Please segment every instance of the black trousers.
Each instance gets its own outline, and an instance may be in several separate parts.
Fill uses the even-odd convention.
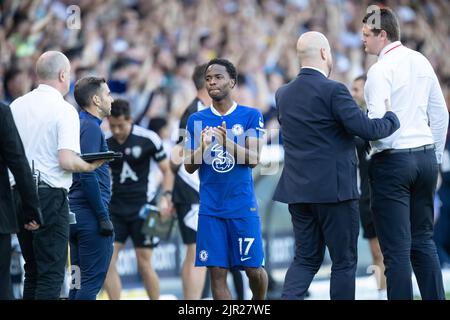
[[[23,228],[23,212],[21,204],[20,196],[16,190],[14,196],[19,220],[20,230],[18,237],[25,263],[24,267],[25,271],[25,281],[24,286],[23,299],[30,300],[51,300],[60,298],[61,285],[63,284],[67,259],[69,232],[69,210],[66,190],[53,188],[43,188],[39,187],[39,194],[40,203],[45,224],[36,231],[28,231]]]
[[[289,210],[291,214],[295,238],[295,257],[286,274],[282,296],[282,299],[294,300],[303,299],[315,275],[319,269],[324,259],[325,247],[328,248],[332,262],[330,286],[330,299],[335,300],[355,300],[355,277],[357,262],[357,242],[359,231],[359,217],[358,200],[349,200],[344,202],[334,203],[312,204],[289,204]]]
[[[384,258],[385,270],[387,281],[388,299],[399,299],[404,300],[413,299],[412,277],[412,268],[416,276],[422,299],[445,299],[441,270],[433,237],[434,199],[438,169],[434,149],[391,154],[382,152],[373,157],[369,170],[369,174],[371,185],[371,204],[376,231]]]
[[[10,264],[11,266],[11,234],[0,234],[0,300],[9,300],[13,299],[11,283]]]

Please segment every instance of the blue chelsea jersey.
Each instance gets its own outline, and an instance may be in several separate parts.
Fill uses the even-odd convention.
[[[222,218],[235,218],[253,216],[258,216],[258,210],[253,187],[252,171],[249,166],[243,164],[243,159],[237,159],[213,140],[211,148],[205,154],[199,169],[200,187],[200,210],[198,214],[216,216]],[[207,126],[212,127],[221,126],[225,120],[227,131],[227,137],[234,140],[238,144],[245,147],[245,141],[247,137],[261,137],[264,132],[263,117],[258,109],[234,104],[226,114],[222,115],[212,107],[202,110],[191,115],[188,120],[185,147],[192,150],[197,149],[200,143],[201,131]]]

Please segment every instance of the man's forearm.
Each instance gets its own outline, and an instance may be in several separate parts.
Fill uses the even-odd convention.
[[[170,168],[170,165],[166,165],[168,166],[164,166],[163,170],[161,170],[163,175],[163,179],[162,183],[163,191],[172,191],[173,189],[174,183],[174,179],[175,175],[174,174]]]
[[[258,151],[259,145],[247,147],[243,147],[238,144],[234,143],[234,141],[228,138],[227,138],[225,147],[227,151],[233,155],[237,159],[237,163],[240,164],[248,165],[253,168],[258,164],[259,160],[259,153]],[[256,150],[253,148],[256,147]]]
[[[163,191],[172,191],[174,184],[174,176],[172,172],[170,171],[164,175],[162,186],[163,186]]]
[[[191,174],[195,172],[200,166],[203,160],[203,146],[199,146],[194,152],[190,151],[185,152],[186,156],[184,160],[184,165],[187,172]]]
[[[87,172],[91,171],[90,168],[89,164],[83,160],[79,157],[75,157],[70,161],[69,161],[63,169],[73,172]]]
[[[65,170],[72,172],[88,172],[94,170],[95,168],[93,165],[83,160],[74,152],[70,150],[68,150],[62,149],[64,150],[59,150],[59,163],[61,167]]]
[[[183,152],[183,147],[179,144],[178,144],[174,146],[171,153],[170,162],[170,167],[173,173],[176,174],[179,169],[180,165],[182,165],[184,161]]]
[[[245,147],[235,143],[232,139],[227,138],[225,146],[226,151],[232,154],[236,160],[238,164],[248,165],[252,168],[256,166],[259,162],[259,147],[260,149],[259,141],[254,141],[255,145],[248,145]],[[203,154],[206,147],[204,146],[198,148],[193,152],[186,152],[187,156],[185,158],[185,168],[188,173],[192,173],[196,171],[200,166],[203,160]],[[249,142],[247,140],[246,144]]]

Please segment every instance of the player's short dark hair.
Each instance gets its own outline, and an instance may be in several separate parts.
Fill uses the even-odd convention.
[[[112,102],[111,107],[111,116],[115,118],[119,118],[120,116],[124,116],[125,119],[130,119],[131,117],[131,113],[130,106],[128,101],[123,99],[116,99]]]
[[[89,77],[84,77],[78,80],[75,85],[74,93],[74,97],[78,105],[83,109],[89,106],[94,95],[98,94],[102,84],[107,82],[104,78],[99,77],[87,76]]]
[[[362,81],[366,82],[367,78],[367,75],[365,74],[363,74],[359,76],[354,79],[353,81],[358,81],[362,80]]]
[[[195,67],[192,77],[192,79],[194,83],[197,90],[201,90],[205,85],[205,78],[204,78],[207,67],[207,64],[203,64]]]
[[[387,8],[382,8],[379,10],[375,10],[370,12],[365,15],[362,21],[363,23],[368,25],[372,32],[377,36],[383,29],[387,34],[387,38],[392,42],[400,40],[400,31],[399,22],[395,14],[391,9]],[[379,13],[380,13],[380,27],[379,29],[373,26],[372,23],[368,23],[370,18],[374,15]],[[375,18],[374,21],[378,21]]]
[[[207,68],[210,66],[215,64],[224,66],[226,69],[231,79],[235,80],[236,84],[237,82],[237,71],[234,65],[228,60],[219,58],[216,58],[209,61],[206,67],[205,72],[206,73]]]

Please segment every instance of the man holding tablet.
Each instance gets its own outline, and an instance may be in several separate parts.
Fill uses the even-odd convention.
[[[94,300],[104,282],[113,251],[113,226],[109,216],[108,207],[111,195],[110,186],[109,164],[105,163],[93,172],[73,174],[73,182],[69,194],[70,210],[76,214],[76,224],[71,225],[70,236],[70,250],[71,264],[79,267],[81,277],[80,286],[70,290],[69,298],[77,300]],[[104,136],[100,129],[100,125],[104,117],[110,114],[113,99],[104,78],[86,77],[76,82],[74,94],[75,99],[82,110],[80,114],[80,145],[82,154],[105,152],[109,150]]]

